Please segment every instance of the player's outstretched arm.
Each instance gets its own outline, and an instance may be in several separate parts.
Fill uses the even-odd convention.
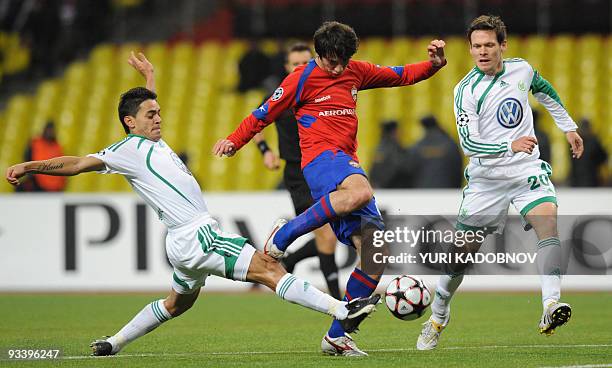
[[[72,176],[77,175],[83,172],[102,170],[105,168],[103,161],[93,157],[62,156],[47,160],[39,161],[30,161],[14,165],[8,168],[6,172],[6,180],[11,184],[16,186],[20,184],[19,179],[27,174],[41,174],[57,176]]]
[[[354,62],[353,66],[362,75],[362,80],[358,88],[364,90],[375,88],[385,88],[412,85],[429,78],[439,71],[447,63],[444,52],[445,42],[437,39],[431,41],[427,48],[429,60],[416,63],[390,67],[384,67],[366,62]]]
[[[576,132],[577,126],[565,108],[558,94],[552,85],[535,70],[530,88],[531,92],[538,102],[544,106],[550,114],[558,128],[565,132],[567,140],[571,147],[572,157],[578,159],[582,156],[584,149],[583,141],[579,134]]]
[[[146,58],[144,54],[139,52],[137,56],[132,50],[127,62],[135,69],[145,78],[146,82],[146,88],[151,91],[155,92],[154,68],[151,62]]]
[[[243,120],[235,130],[224,139],[220,139],[213,148],[213,154],[219,156],[225,155],[230,156],[240,149],[251,140],[254,136],[276,120],[281,113],[294,106],[296,102],[296,94],[300,73],[296,72],[289,74],[271,96],[259,108],[255,110]]]

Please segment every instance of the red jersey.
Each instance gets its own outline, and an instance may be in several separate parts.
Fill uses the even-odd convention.
[[[285,110],[293,107],[298,126],[302,159],[302,168],[324,151],[329,150],[333,152],[342,151],[356,160],[358,122],[356,114],[357,92],[361,90],[384,87],[393,87],[413,84],[428,78],[437,72],[438,67],[434,67],[431,61],[392,67],[379,66],[366,62],[351,60],[341,75],[335,78],[319,67],[313,58],[308,64],[299,67],[285,78],[269,99],[245,119],[227,139],[233,142],[237,150],[250,141],[255,134],[274,121]]]

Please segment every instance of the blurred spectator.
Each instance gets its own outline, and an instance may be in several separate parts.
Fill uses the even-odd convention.
[[[576,187],[595,187],[603,185],[603,180],[600,178],[599,171],[601,167],[608,160],[608,155],[598,138],[592,130],[591,124],[588,119],[582,119],[578,124],[579,128],[579,132],[583,139],[584,143],[584,151],[583,156],[579,159],[571,159],[572,164],[570,178],[570,185]]]
[[[63,156],[63,151],[56,139],[55,124],[50,120],[44,128],[41,136],[32,139],[26,150],[24,157],[24,161],[29,161],[44,160],[60,156]],[[66,178],[62,176],[38,175],[31,175],[21,185],[17,187],[17,191],[44,192],[58,192],[63,191],[66,185]]]
[[[112,20],[117,16],[117,9],[113,9],[112,4],[119,6],[122,5],[110,0],[64,0],[64,2],[74,3],[76,7],[76,13],[73,23],[69,25],[73,36],[70,41],[76,44],[75,56],[85,56],[88,51],[95,45],[109,38],[113,30],[111,25],[114,21],[114,27],[118,27],[117,22]],[[149,6],[156,6],[152,4]]]
[[[268,75],[265,79],[263,83],[266,92],[270,96],[288,74],[286,70],[285,66],[287,59],[287,55],[286,48],[281,38],[276,41],[278,49],[276,53],[270,56],[269,61],[269,66]]]
[[[533,122],[535,134],[538,142],[538,146],[540,154],[540,159],[549,163],[551,162],[551,151],[550,142],[548,136],[545,132],[540,129],[539,119],[541,114],[536,109],[532,110],[533,116]]]
[[[78,38],[79,36],[76,31],[74,26],[77,18],[77,5],[75,0],[63,0],[59,10],[61,27],[57,31],[59,35],[57,47],[58,60],[61,64],[65,64],[71,61],[75,57],[78,46]]]
[[[260,49],[257,40],[250,40],[248,50],[242,57],[239,62],[239,69],[240,79],[238,89],[241,92],[245,92],[251,89],[262,88],[263,86],[263,81],[269,76],[270,60],[266,54]]]
[[[109,0],[31,0],[19,2],[17,10],[20,18],[24,19],[22,27],[17,20],[11,25],[21,31],[24,41],[31,50],[32,60],[31,77],[35,78],[52,76],[62,66],[88,50],[96,44],[109,37],[109,27],[112,11]]]
[[[36,0],[28,16],[23,29],[23,35],[31,50],[32,60],[32,77],[36,78],[41,76],[46,77],[54,73],[56,66],[57,52],[56,47],[59,35],[58,31],[61,25],[59,1],[52,1]]]
[[[440,128],[436,119],[432,114],[421,118],[420,122],[425,130],[425,136],[408,150],[408,162],[406,167],[410,168],[412,172],[412,178],[411,187],[418,188],[460,188],[462,180],[462,156],[457,145],[447,133]]]
[[[375,154],[374,162],[371,168],[369,177],[374,188],[405,188],[409,186],[410,180],[410,171],[406,164],[406,151],[399,139],[399,131],[397,121],[386,121],[381,125],[382,130],[381,139]]]

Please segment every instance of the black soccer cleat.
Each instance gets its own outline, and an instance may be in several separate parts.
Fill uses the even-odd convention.
[[[112,344],[105,339],[99,339],[101,340],[96,340],[91,343],[90,346],[92,349],[92,356],[105,356],[114,355],[116,354],[112,352]],[[105,336],[105,338],[111,337],[109,336]]]
[[[569,304],[554,301],[548,304],[544,311],[539,325],[540,333],[549,336],[554,333],[556,328],[564,325],[570,320],[572,312],[571,308]]]
[[[376,310],[375,306],[380,302],[381,297],[379,294],[375,294],[367,298],[357,298],[350,301],[346,306],[349,311],[348,318],[339,321],[346,333],[351,333],[357,331],[360,324],[368,315]]]

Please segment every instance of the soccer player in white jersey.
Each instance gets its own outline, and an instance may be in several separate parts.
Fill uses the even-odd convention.
[[[241,236],[223,231],[209,213],[199,185],[187,168],[173,151],[161,138],[161,122],[160,109],[154,90],[153,67],[141,53],[137,58],[132,52],[129,63],[145,76],[148,88],[133,88],[122,95],[118,107],[119,117],[127,136],[120,141],[99,152],[82,157],[63,156],[43,161],[30,161],[9,167],[6,172],[6,180],[13,185],[19,185],[19,178],[32,173],[63,176],[71,176],[90,171],[123,175],[138,195],[157,212],[159,218],[168,228],[166,243],[166,252],[174,268],[172,287],[168,298],[154,301],[146,306],[115,335],[92,343],[93,355],[114,355],[133,340],[151,331],[163,323],[182,314],[193,305],[205,280],[209,274],[234,280],[255,282],[267,286],[283,299],[330,315],[345,322],[349,329],[356,330],[356,317],[371,313],[380,296],[361,299],[356,302],[339,301],[324,293],[308,283],[285,271],[276,260],[258,251]]]
[[[486,228],[501,233],[510,203],[522,214],[527,228],[533,227],[539,240],[537,244],[537,256],[542,290],[543,312],[539,326],[541,334],[551,335],[557,327],[566,323],[571,315],[570,305],[560,302],[560,264],[561,252],[556,223],[557,208],[555,189],[550,180],[551,166],[540,159],[534,130],[532,112],[528,99],[530,92],[551,114],[556,124],[565,133],[575,159],[581,157],[583,150],[582,140],[576,132],[577,126],[567,112],[553,87],[524,59],[502,59],[507,46],[505,25],[499,17],[484,15],[473,20],[467,31],[471,55],[476,65],[454,88],[454,108],[461,147],[470,160],[464,174],[469,183],[464,189],[457,225],[457,230],[482,230]],[[417,342],[418,350],[435,349],[441,333],[450,320],[450,300],[463,279],[463,270],[453,270],[441,276],[437,286],[430,319],[425,323]],[[476,251],[481,244],[473,244],[469,251]]]

